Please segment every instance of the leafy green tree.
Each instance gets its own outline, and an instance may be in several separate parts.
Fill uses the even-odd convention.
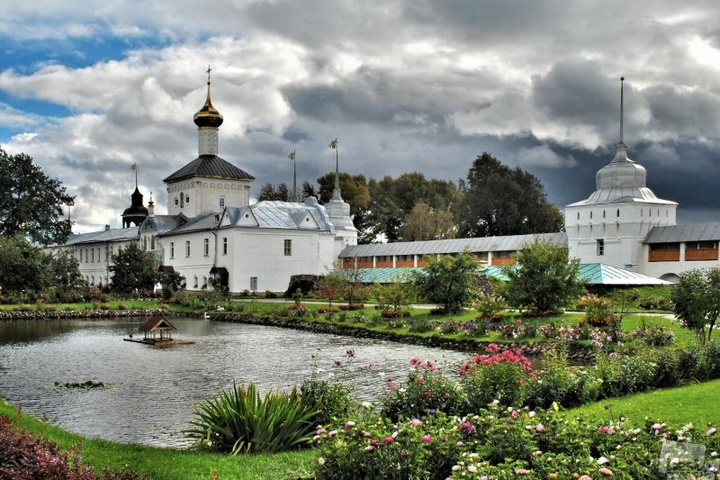
[[[405,219],[405,223],[400,229],[400,235],[403,241],[417,241],[447,239],[456,237],[457,231],[451,211],[434,209],[428,204],[424,202],[418,202],[412,209]]]
[[[717,318],[720,313],[720,267],[703,270],[695,269],[681,273],[679,280],[673,287],[671,297],[674,304],[674,313],[684,326],[695,332],[701,345],[710,340]]]
[[[138,243],[132,242],[127,247],[119,249],[117,253],[112,255],[109,269],[112,277],[110,287],[112,291],[123,294],[127,294],[144,290],[152,290],[157,282],[159,278],[156,261],[152,253],[143,250]]]
[[[86,283],[80,272],[78,259],[69,251],[60,251],[55,255],[48,255],[47,257],[49,270],[55,286],[66,291],[86,286]]]
[[[283,181],[276,186],[273,182],[267,182],[261,186],[257,199],[259,201],[290,201],[291,193],[287,185]]]
[[[4,193],[0,197],[0,235],[8,237],[22,235],[28,238],[31,242],[43,245],[58,244],[64,243],[71,231],[71,221],[63,219],[63,207],[74,205],[74,197],[66,195],[66,189],[59,180],[48,178],[40,167],[33,163],[33,157],[23,153],[11,155],[0,147],[0,191]]]
[[[399,312],[408,308],[416,298],[415,285],[413,282],[407,282],[403,276],[397,275],[392,282],[384,284],[376,283],[373,287],[373,292],[379,307],[383,310],[387,309]]]
[[[547,200],[543,185],[537,177],[517,167],[513,169],[504,165],[486,152],[475,159],[468,172],[467,179],[460,182],[460,189],[465,195],[458,214],[460,237],[480,237],[555,232],[560,231],[565,227],[562,213]]]
[[[345,289],[348,282],[342,272],[336,269],[323,276],[316,289],[316,295],[320,297],[328,300],[330,308],[332,306],[332,301],[340,297]]]
[[[421,203],[426,204],[429,210],[436,213],[443,212],[451,212],[459,207],[461,196],[453,182],[434,179],[427,179],[421,172],[409,172],[401,175],[394,179],[388,175],[379,181],[372,179],[368,184],[371,195],[369,222],[375,235],[382,235],[390,242],[410,239],[403,235],[403,229],[407,222],[407,218],[415,207]],[[452,222],[452,213],[447,213],[448,218]]]
[[[508,279],[504,290],[504,294],[510,304],[520,308],[529,308],[537,312],[555,311],[567,305],[570,301],[579,297],[584,293],[586,282],[578,277],[579,271],[579,259],[569,259],[567,248],[553,244],[541,237],[535,237],[533,241],[527,244],[515,254],[516,265],[502,265],[501,270]]]
[[[183,290],[186,286],[186,281],[184,276],[175,271],[161,271],[159,275],[159,281],[162,287],[163,298],[170,299],[174,294]]]
[[[39,292],[51,285],[52,281],[47,257],[40,248],[32,244],[23,236],[19,234],[12,236],[0,236],[0,293],[28,291],[33,292]]]
[[[459,313],[463,307],[470,305],[477,293],[476,284],[476,278],[480,272],[480,268],[474,256],[466,250],[457,255],[425,256],[423,260],[427,261],[427,266],[413,273],[413,279],[420,296],[434,303],[441,304],[445,313]]]

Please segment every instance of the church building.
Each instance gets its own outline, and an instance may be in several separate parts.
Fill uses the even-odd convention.
[[[206,103],[192,118],[198,129],[198,157],[164,179],[168,196],[168,211],[166,215],[155,215],[152,198],[146,208],[137,186],[131,197],[131,206],[122,213],[123,228],[83,234],[72,235],[61,248],[71,249],[80,262],[80,272],[90,285],[106,285],[112,281],[109,271],[112,255],[132,242],[139,242],[143,249],[153,252],[161,268],[175,271],[185,278],[188,290],[198,290],[208,287],[210,278],[214,278],[230,292],[255,291],[285,291],[293,274],[323,274],[332,270],[343,248],[357,244],[357,233],[350,216],[350,206],[343,201],[337,181],[332,201],[322,206],[313,196],[302,202],[264,201],[250,204],[253,176],[218,156],[218,139],[223,117],[211,103],[209,70]]]

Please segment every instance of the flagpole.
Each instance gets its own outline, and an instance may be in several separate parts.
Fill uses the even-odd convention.
[[[293,200],[294,202],[298,202],[297,188],[296,179],[296,152],[294,149],[290,154],[288,158],[293,162]]]
[[[339,151],[338,140],[336,137],[330,144],[330,148],[335,149],[336,157],[336,163],[335,182],[334,186],[333,199],[340,198],[339,170]]]

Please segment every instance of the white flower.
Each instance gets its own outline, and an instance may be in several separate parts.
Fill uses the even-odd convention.
[[[599,465],[603,465],[607,463],[609,463],[609,461],[606,457],[602,456],[597,459],[598,466]]]

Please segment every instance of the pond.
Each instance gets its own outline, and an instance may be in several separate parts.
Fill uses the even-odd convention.
[[[172,317],[170,321],[177,329],[173,338],[196,343],[169,347],[157,347],[124,341],[132,333],[137,336],[144,319],[70,320],[47,320],[0,322],[0,395],[9,402],[71,431],[87,436],[128,443],[180,447],[188,444],[181,430],[188,428],[196,405],[233,385],[254,381],[261,389],[290,388],[316,373],[320,379],[339,379],[352,386],[357,399],[372,400],[383,391],[385,377],[404,379],[409,369],[409,359],[415,357],[436,362],[443,373],[451,374],[470,356],[466,353],[420,346],[271,327]],[[103,383],[103,388],[62,388],[62,384],[89,381]]]

